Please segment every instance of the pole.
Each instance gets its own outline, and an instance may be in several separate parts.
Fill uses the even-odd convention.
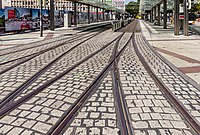
[[[189,21],[188,17],[188,13],[187,4],[187,0],[184,0],[184,29],[183,27],[184,31],[184,36],[188,36],[188,19]]]
[[[167,29],[167,0],[163,0],[163,10],[164,14],[163,18],[164,16],[163,21],[163,28],[166,29]]]
[[[98,23],[98,7],[96,7],[96,20]]]
[[[153,22],[153,7],[151,10],[151,22]]]
[[[0,9],[2,9],[2,0],[0,0]]]
[[[90,24],[90,5],[88,5],[88,13],[87,11],[88,15],[88,24]]]
[[[156,5],[154,8],[154,22],[156,19]]]
[[[40,37],[43,37],[43,23],[42,10],[42,0],[40,0]]]
[[[160,26],[160,22],[161,18],[160,13],[160,4],[158,4],[158,26]]]
[[[180,26],[179,21],[179,5],[180,1],[178,0],[174,0],[174,35],[179,35],[179,24]]]
[[[74,2],[74,26],[77,26],[77,4],[78,3]]]
[[[102,13],[103,17],[103,21],[105,21],[105,9],[103,9]]]
[[[50,0],[50,30],[52,30],[53,32],[54,28],[54,0]]]
[[[113,17],[112,10],[110,10],[110,20],[113,20]]]

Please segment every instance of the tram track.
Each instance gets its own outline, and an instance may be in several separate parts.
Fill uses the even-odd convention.
[[[37,41],[32,43],[28,45],[27,44],[13,47],[1,50],[0,51],[0,56],[6,55],[22,51],[29,49],[31,49],[46,45],[47,43],[47,45],[57,42],[64,40],[68,38],[70,38],[69,41],[70,41],[77,38],[78,37],[79,37],[86,34],[90,33],[91,31],[96,31],[96,29],[94,30],[94,28],[86,28],[88,29],[82,30],[74,34],[67,34],[67,35],[65,34],[59,37],[53,38],[52,41]],[[97,29],[102,29],[102,26],[99,26]],[[69,35],[71,36],[66,38],[66,36],[67,36]],[[84,34],[81,33],[85,32],[84,33]],[[66,43],[68,41],[67,39]],[[107,27],[106,25],[105,27]],[[12,51],[9,51],[10,50]]]
[[[133,34],[131,36],[118,53],[119,43],[125,33],[125,32],[124,28],[123,31],[124,31],[122,35],[117,41],[115,44],[114,51],[113,49],[112,55],[110,59],[109,63],[96,78],[90,85],[82,95],[74,104],[69,110],[62,118],[48,133],[48,135],[56,135],[61,133],[63,129],[67,124],[68,126],[70,122],[77,113],[78,111],[84,104],[88,99],[93,92],[99,87],[102,81],[108,74],[111,70],[111,72],[113,83],[113,89],[117,91],[113,92],[116,93],[116,98],[115,96],[117,103],[120,117],[120,121],[122,129],[121,133],[125,135],[132,135],[132,130],[130,122],[127,111],[125,108],[125,104],[123,99],[121,87],[119,80],[119,73],[117,69],[117,62],[120,58],[126,48],[130,42],[132,38]],[[137,22],[134,27],[136,28],[137,24]],[[128,26],[127,29],[129,29]]]
[[[134,124],[133,124],[135,120],[131,121],[133,117],[129,109],[131,107],[139,107],[137,106],[128,104],[126,96],[129,92],[125,92],[127,87],[124,85],[120,75],[124,70],[120,69],[118,66],[121,59],[121,56],[126,57],[125,52],[130,52],[129,48],[133,49],[133,54],[127,57],[127,60],[130,60],[130,56],[138,57],[139,62],[133,58],[136,63],[141,63],[141,65],[135,65],[137,70],[145,69],[146,70],[139,73],[145,75],[140,79],[147,79],[142,83],[149,83],[150,88],[149,89],[151,92],[151,87],[155,83],[156,90],[161,92],[156,95],[163,95],[170,104],[169,108],[174,108],[178,114],[183,118],[192,130],[192,133],[200,134],[200,127],[198,122],[191,114],[173,94],[165,84],[158,77],[150,66],[148,62],[144,57],[137,44],[136,45],[135,32],[139,31],[138,25],[138,21],[135,21],[132,28],[134,33],[130,37],[125,35],[125,31],[120,34],[111,41],[102,47],[86,56],[82,59],[71,66],[65,69],[57,75],[41,84],[41,86],[39,82],[37,88],[28,93],[24,93],[19,99],[15,100],[16,96],[17,97],[28,87],[45,72],[46,72],[48,67],[43,68],[35,77],[35,79],[33,75],[32,81],[26,82],[23,87],[14,92],[0,102],[0,119],[5,117],[10,113],[15,113],[14,110],[18,111],[21,109],[20,106],[25,104],[28,105],[32,103],[35,108],[44,105],[42,97],[45,95],[42,91],[46,91],[46,93],[53,93],[56,91],[60,91],[63,96],[65,95],[67,101],[64,103],[67,105],[54,124],[45,129],[45,131],[41,131],[41,133],[51,135],[55,135],[62,134],[66,128],[70,127],[70,125],[80,111],[81,108],[85,107],[89,99],[97,90],[100,86],[105,78],[111,75],[112,89],[114,97],[115,103],[114,107],[117,111],[116,114],[116,118],[118,123],[117,126],[120,130],[119,130],[118,134],[129,135],[136,134]],[[95,75],[93,74],[88,76],[84,79],[84,68],[90,75],[90,71],[97,69],[98,71]],[[95,63],[91,63],[91,59],[96,62],[99,68],[88,67],[86,66],[80,66],[83,64],[93,65]],[[41,98],[39,103],[34,103],[30,100],[37,96]],[[101,55],[106,53],[108,53],[103,65],[99,64],[103,62],[99,59],[102,59]],[[63,94],[59,87],[62,86],[59,82],[63,82],[65,88],[61,88],[68,94]],[[76,88],[73,93],[77,92],[75,96],[71,95],[70,87],[74,87]],[[68,81],[64,81],[64,76],[70,80]],[[86,82],[87,78],[92,78],[91,81]],[[73,74],[77,74],[77,78],[72,77]],[[140,95],[130,93],[135,97]],[[145,94],[141,92],[141,96],[145,97]],[[84,90],[80,89],[83,85],[88,87],[83,87]],[[73,84],[77,84],[77,87],[73,86]],[[37,128],[33,128],[34,133]],[[48,103],[45,102],[46,106],[48,107]],[[131,69],[127,71],[130,74]],[[136,85],[135,88],[142,85]],[[147,95],[145,99],[147,101],[148,97]],[[60,110],[59,104],[57,110]],[[55,83],[59,84],[58,88]],[[130,33],[130,25],[128,28]],[[76,82],[72,84],[72,80]],[[137,79],[137,83],[141,83]],[[68,85],[71,81],[72,85]],[[50,88],[49,87],[54,84],[55,85]],[[104,92],[108,92],[104,88]],[[56,101],[64,101],[64,99]],[[142,130],[150,130],[145,128]],[[185,128],[181,129],[179,130],[185,130]],[[186,125],[187,130],[190,130],[190,128],[188,129]],[[83,81],[86,81],[84,85]],[[40,97],[40,94],[44,95]],[[49,101],[48,97],[46,101]],[[30,112],[33,110],[31,108]],[[156,112],[152,111],[154,114]],[[74,133],[76,131],[71,131]],[[140,119],[141,121],[144,119]]]
[[[101,72],[96,78],[90,85],[82,95],[76,102],[69,110],[65,115],[60,122],[57,123],[48,134],[51,135],[56,135],[60,133],[63,129],[71,120],[75,115],[80,108],[87,100],[90,95],[101,83],[101,82],[106,76],[111,69],[113,65],[114,65],[116,60],[119,59],[125,49],[130,41],[131,38],[130,38],[121,50],[117,54],[117,47],[119,43],[120,40],[124,34],[124,32],[122,35],[117,41],[115,45],[115,47],[109,63],[108,64]]]
[[[55,49],[63,45],[70,44],[70,43],[75,42],[75,41],[71,41],[67,43],[63,43],[53,47],[50,47],[51,48],[46,49],[39,52],[34,53],[26,56],[25,56],[18,59],[12,60],[12,61],[5,62],[0,64],[1,65],[1,64],[3,65],[9,63],[13,62],[12,62],[17,60],[17,61],[20,60],[20,62],[17,62],[16,64],[14,64],[2,70],[2,71],[0,71],[0,75],[46,52],[51,51],[51,50]],[[94,34],[87,37],[86,39],[84,39],[85,37],[83,37],[81,39],[84,39],[84,40],[79,43],[73,47],[72,47],[72,49],[70,49],[71,50],[77,47],[76,47],[89,40],[90,39],[101,33],[101,32],[98,33],[97,34]],[[76,41],[80,40],[80,38],[79,39],[76,39]],[[63,53],[64,56],[66,53]],[[69,51],[66,51],[69,52]],[[61,57],[60,58],[61,58]],[[22,59],[22,60],[21,60]]]
[[[196,119],[188,110],[179,100],[171,91],[162,81],[155,73],[149,65],[140,51],[137,44],[136,43],[134,37],[132,41],[133,42],[133,46],[135,50],[136,54],[140,60],[143,66],[151,77],[155,83],[157,85],[167,98],[174,107],[182,116],[192,128],[197,134],[200,134],[200,124]]]
[[[70,67],[66,70],[61,73],[57,76],[46,82],[41,86],[37,89],[22,97],[22,98],[11,104],[10,105],[9,101],[19,93],[21,93],[24,89],[25,88],[29,86],[35,78],[35,77],[37,78],[43,71],[38,73],[38,76],[37,74],[26,83],[19,89],[15,91],[8,96],[4,99],[2,100],[1,104],[0,117],[1,117],[11,110],[15,108],[21,104],[25,101],[29,99],[35,95],[36,94],[43,90],[43,89],[47,87],[62,77],[66,74],[68,73],[75,68],[95,55],[103,50],[118,39],[121,35],[119,36],[101,48],[87,56],[80,61],[76,63]],[[7,104],[9,103],[9,105],[5,107],[6,103]]]
[[[17,61],[21,61],[19,63],[15,62],[17,63],[12,66],[13,67],[17,65],[17,64],[21,64],[41,54],[51,50],[54,49],[55,49],[64,45],[72,43],[80,40],[86,38],[85,40],[87,40],[88,37],[97,35],[101,33],[102,31],[103,33],[102,29],[100,32],[94,34],[90,34],[88,31],[89,35],[85,34],[86,33],[76,36],[78,37],[73,37],[73,38],[66,41],[61,40],[59,41],[55,41],[55,43],[59,43],[58,44],[51,47],[49,47],[46,49],[41,50],[37,52],[34,52],[30,54],[17,58],[2,62],[0,62],[0,66],[4,66],[3,65]],[[0,74],[1,74],[6,71],[6,70],[5,68],[5,71],[1,71]],[[22,52],[20,51],[22,50],[18,51],[16,52]],[[58,42],[63,41],[60,43]],[[8,71],[9,67],[7,70],[7,71]],[[13,53],[12,55],[14,55]],[[106,31],[106,28],[105,29]],[[11,66],[10,67],[11,69]]]
[[[65,52],[58,57],[56,58],[47,65],[44,67],[33,76],[24,83],[18,88],[13,92],[8,95],[3,99],[0,102],[0,109],[8,102],[13,99],[13,98],[24,90],[34,82],[45,72],[55,63],[63,57],[68,53],[70,52],[77,47],[83,43],[87,41],[96,36],[96,34],[93,36],[92,36],[76,45],[71,48],[70,48]]]

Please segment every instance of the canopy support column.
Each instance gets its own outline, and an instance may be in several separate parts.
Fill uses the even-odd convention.
[[[167,0],[163,0],[163,10],[164,14],[163,19],[163,28],[166,29],[167,29]]]
[[[187,4],[187,0],[184,0],[184,28],[183,26],[184,32],[184,36],[188,36],[188,20],[189,22],[188,13]]]
[[[96,21],[97,23],[99,18],[98,13],[98,7],[96,7]]]
[[[103,21],[105,21],[105,9],[103,9],[102,13],[103,17]]]
[[[54,0],[50,0],[50,30],[52,30],[53,32],[54,28]]]
[[[153,8],[151,9],[150,18],[150,22],[154,23],[153,22]]]
[[[160,26],[160,22],[161,18],[160,13],[160,4],[158,4],[158,26]]]
[[[88,19],[88,24],[90,24],[90,5],[88,5],[87,15]]]
[[[180,26],[179,21],[179,5],[180,1],[178,0],[174,0],[174,12],[175,10],[174,17],[174,35],[179,35],[179,24]]]
[[[77,26],[77,4],[78,3],[74,2],[74,26]]]

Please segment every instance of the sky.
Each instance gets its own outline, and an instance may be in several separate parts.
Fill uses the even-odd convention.
[[[130,2],[131,1],[138,1],[136,0],[125,0],[125,2],[126,4]]]

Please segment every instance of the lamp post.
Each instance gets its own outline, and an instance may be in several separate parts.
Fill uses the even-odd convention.
[[[189,21],[188,16],[188,11],[187,4],[188,4],[187,0],[184,0],[184,36],[188,36],[188,19]]]
[[[40,37],[43,37],[43,24],[42,17],[43,19],[42,14],[42,0],[40,0]]]

